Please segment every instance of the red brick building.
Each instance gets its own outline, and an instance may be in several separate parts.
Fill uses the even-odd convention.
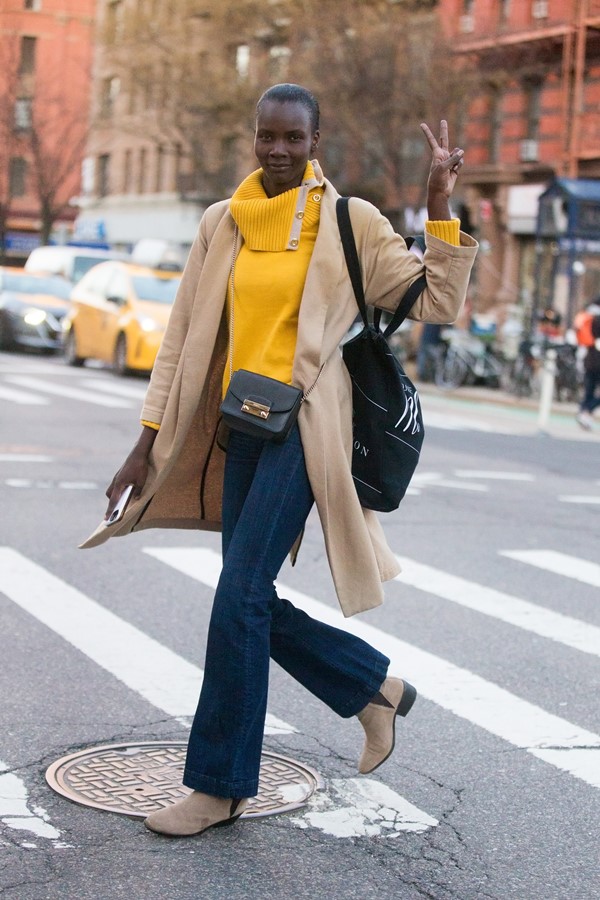
[[[3,0],[0,12],[0,253],[13,262],[23,259],[34,246],[47,240],[52,230],[63,240],[69,234],[77,211],[69,202],[80,193],[81,167],[89,125],[89,103],[96,0]]]
[[[461,180],[464,199],[473,227],[482,243],[474,289],[473,307],[480,310],[493,309],[501,320],[511,305],[518,304],[526,320],[534,305],[553,305],[568,321],[587,298],[600,294],[600,253],[590,252],[591,241],[564,260],[557,242],[536,249],[535,233],[539,194],[558,176],[573,179],[600,179],[600,0],[440,0],[439,13],[460,64],[465,70],[465,91],[459,115],[459,140],[467,149],[467,165]],[[547,269],[552,269],[552,278],[541,278]]]

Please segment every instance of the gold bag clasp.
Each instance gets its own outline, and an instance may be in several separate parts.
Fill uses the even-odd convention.
[[[269,416],[270,412],[270,408],[265,405],[249,399],[245,399],[242,404],[242,411],[266,420]]]

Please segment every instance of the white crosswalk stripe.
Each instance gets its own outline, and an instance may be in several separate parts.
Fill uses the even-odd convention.
[[[146,393],[146,387],[127,384],[117,383],[115,378],[110,380],[97,378],[88,378],[80,382],[88,388],[115,395],[130,398],[142,400]]]
[[[8,387],[5,385],[0,385],[0,399],[22,405],[48,405],[50,401],[46,398],[35,394]]]
[[[567,555],[561,552],[549,550],[505,550],[499,552],[504,556],[550,572],[570,578],[595,587],[600,587],[600,565],[583,559]]]
[[[415,680],[422,695],[447,710],[562,771],[567,772],[594,787],[600,787],[600,768],[599,764],[600,736],[562,718],[550,713],[465,669],[409,644],[377,628],[356,619],[343,619],[339,611],[308,596],[283,585],[278,585],[283,595],[310,615],[336,627],[345,629],[373,644],[393,660],[389,672],[402,678],[408,671]],[[219,554],[207,549],[173,548],[145,548],[145,552],[204,584],[214,587],[219,577],[221,562]]]
[[[135,404],[122,398],[105,396],[90,391],[47,382],[35,377],[25,376],[9,376],[5,379],[11,384],[32,389],[39,392],[77,400],[97,405],[113,408],[133,408]]]
[[[502,592],[400,556],[398,560],[403,570],[396,580],[430,594],[444,599],[538,635],[566,645],[577,650],[600,657],[600,628]]]

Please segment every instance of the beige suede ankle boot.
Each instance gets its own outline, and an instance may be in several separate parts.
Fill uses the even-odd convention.
[[[188,836],[200,834],[210,828],[226,826],[234,823],[248,806],[248,799],[236,799],[224,798],[193,791],[190,795],[175,803],[152,814],[145,819],[144,824],[150,831],[170,836]]]
[[[395,743],[395,724],[397,715],[406,716],[410,710],[416,698],[416,689],[409,683],[393,677],[388,677],[372,700],[357,715],[366,735],[366,739],[358,767],[360,774],[367,774],[373,771],[386,761],[393,751]]]

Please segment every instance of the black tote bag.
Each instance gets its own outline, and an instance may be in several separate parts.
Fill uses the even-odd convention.
[[[372,324],[368,319],[359,261],[350,220],[347,198],[339,198],[336,209],[339,228],[347,264],[364,327],[358,335],[343,345],[342,355],[352,380],[353,428],[352,474],[361,506],[386,513],[397,508],[402,500],[418,463],[424,436],[423,416],[417,390],[388,346],[387,339],[402,323],[426,285],[424,274],[411,284],[384,332],[380,328],[381,310],[375,310]]]

